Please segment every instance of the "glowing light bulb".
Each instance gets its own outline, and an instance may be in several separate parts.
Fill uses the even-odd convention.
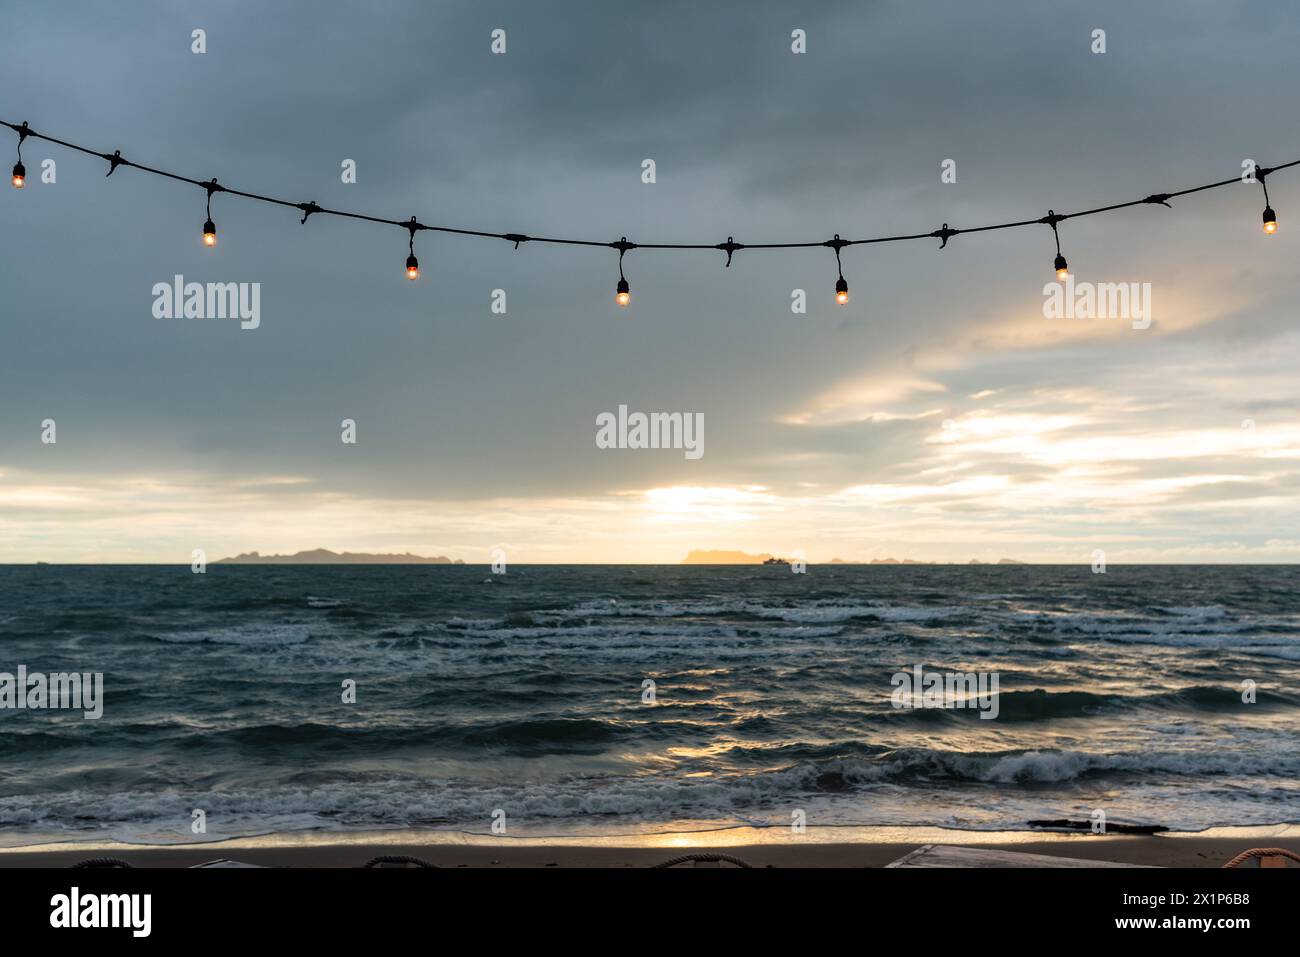
[[[216,227],[212,220],[209,219],[205,221],[203,229],[203,243],[209,247],[214,247],[217,243]]]
[[[1276,215],[1271,206],[1265,209],[1263,213],[1263,228],[1265,233],[1269,235],[1275,234],[1277,231]]]
[[[1057,279],[1063,282],[1067,279],[1069,275],[1067,262],[1063,255],[1058,254],[1055,258],[1054,265]]]
[[[630,285],[626,279],[620,279],[616,288],[616,302],[621,307],[626,307],[630,301]]]
[[[835,299],[837,304],[842,305],[849,303],[848,283],[841,277],[837,282],[835,288]]]
[[[407,278],[413,281],[418,279],[419,275],[419,267],[417,258],[413,254],[408,256],[406,263],[406,270]]]
[[[24,187],[25,181],[25,167],[21,162],[17,162],[13,168],[12,175],[12,185],[16,188],[20,189]]]

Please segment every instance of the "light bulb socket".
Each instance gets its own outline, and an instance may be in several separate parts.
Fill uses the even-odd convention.
[[[20,162],[14,165],[12,173],[13,183],[15,187],[22,188],[25,180],[26,173],[24,165]]]
[[[1270,205],[1263,210],[1262,220],[1266,227],[1270,225],[1276,227],[1276,214]]]
[[[215,236],[216,228],[214,223],[211,219],[207,219],[204,224],[203,231],[205,235],[211,234]]]
[[[409,278],[413,280],[417,278],[419,266],[417,258],[413,254],[408,256],[405,267]]]
[[[1054,269],[1058,272],[1068,270],[1067,261],[1063,255],[1058,254],[1055,258],[1054,263]]]
[[[848,291],[848,285],[846,280],[842,277],[836,282],[835,291],[837,295],[847,295]]]
[[[628,281],[624,278],[619,280],[616,289],[616,293],[619,295],[630,295],[630,286]]]

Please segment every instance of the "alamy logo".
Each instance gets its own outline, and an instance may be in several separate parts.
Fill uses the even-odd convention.
[[[1049,319],[1114,319],[1129,320],[1133,329],[1144,330],[1151,325],[1151,283],[1104,283],[1076,282],[1071,274],[1062,282],[1049,282],[1043,286],[1043,316]]]
[[[185,282],[183,275],[176,274],[172,283],[158,282],[151,288],[154,299],[152,314],[157,319],[239,319],[241,330],[257,329],[260,324],[260,283],[212,282],[207,283]]]
[[[54,928],[130,928],[135,938],[148,937],[151,932],[151,894],[82,894],[77,886],[73,886],[68,894],[57,894],[51,897],[50,926]]]
[[[617,413],[603,412],[596,416],[596,447],[602,449],[685,449],[685,459],[700,459],[704,453],[704,413],[628,412],[627,406],[620,404]]]
[[[980,719],[996,719],[1000,710],[999,697],[999,673],[959,673],[927,672],[918,664],[909,672],[896,672],[891,679],[894,690],[891,695],[891,704],[895,709],[938,708],[950,709],[973,708],[980,710]]]
[[[80,709],[85,719],[99,719],[103,714],[103,673],[29,673],[25,665],[19,665],[15,674],[0,671],[0,710]]]

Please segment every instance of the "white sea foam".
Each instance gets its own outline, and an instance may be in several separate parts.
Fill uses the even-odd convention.
[[[1029,816],[1061,816],[1061,809],[1088,797],[1050,797],[1042,790],[1021,793],[1008,786],[1029,783],[1042,788],[1079,781],[1090,773],[1131,772],[1137,779],[1116,796],[1104,779],[1096,786],[1107,795],[1107,807],[1128,808],[1128,817],[1183,829],[1230,823],[1279,823],[1295,819],[1295,777],[1300,768],[1300,754],[1261,756],[1188,754],[1100,754],[1038,751],[1015,754],[966,755],[942,752],[895,753],[889,761],[851,760],[718,778],[620,777],[570,778],[514,785],[475,785],[460,781],[399,778],[338,783],[315,787],[277,786],[195,793],[173,788],[158,792],[137,790],[110,794],[69,790],[57,794],[0,796],[0,829],[88,836],[107,832],[120,839],[188,843],[194,839],[176,817],[176,807],[204,806],[211,822],[208,839],[267,832],[413,827],[447,827],[486,830],[490,808],[509,808],[511,828],[544,830],[558,825],[597,828],[620,822],[637,830],[694,819],[729,824],[757,823],[788,826],[791,803],[818,810],[809,821],[840,824],[932,824],[945,817],[956,826],[1021,827]],[[970,796],[943,783],[950,775],[999,787],[983,794],[973,810]],[[820,793],[818,783],[829,772],[839,775],[856,790],[837,794]],[[1155,786],[1144,782],[1153,773],[1188,777],[1190,790],[1166,780]],[[916,788],[938,775],[937,787]],[[1247,776],[1255,782],[1249,789],[1239,784]]]
[[[1228,611],[1223,606],[1217,605],[1203,605],[1201,606],[1162,606],[1157,610],[1184,618],[1188,618],[1196,620],[1212,620],[1224,618]]]

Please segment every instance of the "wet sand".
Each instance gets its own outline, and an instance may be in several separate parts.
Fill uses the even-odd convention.
[[[1220,867],[1237,853],[1251,847],[1282,847],[1300,853],[1300,826],[1290,825],[1264,828],[1219,828],[1195,834],[1175,833],[1137,836],[1015,832],[975,832],[928,828],[812,828],[797,837],[786,829],[736,829],[634,836],[493,837],[482,835],[411,832],[281,835],[165,846],[147,846],[104,843],[56,844],[0,849],[0,867],[66,867],[91,857],[118,857],[138,867],[186,867],[223,857],[261,866],[312,868],[354,868],[379,855],[411,855],[441,867],[543,868],[650,867],[682,854],[716,852],[738,857],[756,867],[882,867],[926,843],[998,849],[1071,858],[1166,867]]]

